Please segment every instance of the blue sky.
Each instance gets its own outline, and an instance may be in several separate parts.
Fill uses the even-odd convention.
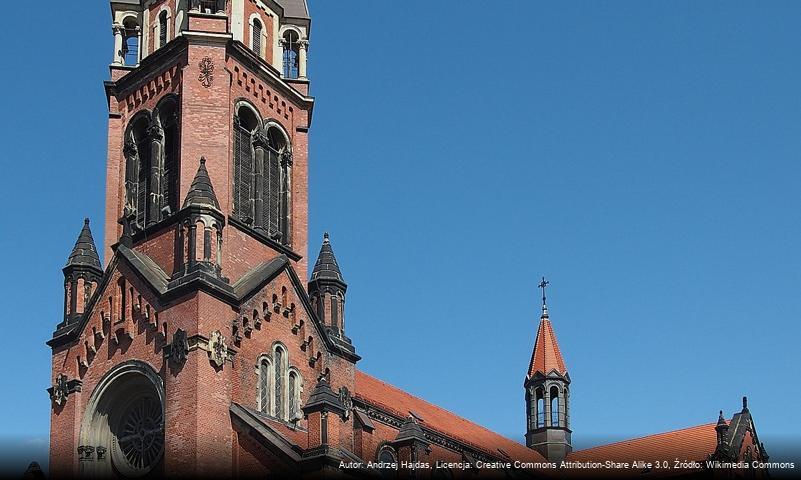
[[[801,295],[801,188],[800,3],[720,1],[549,2],[449,0],[400,2],[315,0],[309,63],[317,102],[311,136],[310,253],[313,258],[327,229],[348,284],[347,331],[363,357],[360,368],[519,441],[525,426],[523,384],[540,310],[536,285],[543,274],[550,279],[549,310],[573,381],[571,418],[577,447],[715,421],[719,408],[731,415],[746,394],[766,449],[798,435]],[[49,430],[49,351],[44,343],[59,320],[63,297],[61,269],[86,216],[92,217],[98,243],[103,214],[106,111],[102,83],[107,77],[113,42],[107,2],[50,2],[48,16],[61,27],[44,30],[30,20],[41,11],[28,1],[5,4],[0,34],[3,51],[0,182],[6,201],[0,248],[4,255],[0,284],[5,374],[0,441],[43,446]]]

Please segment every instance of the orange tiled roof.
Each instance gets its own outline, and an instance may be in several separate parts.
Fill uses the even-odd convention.
[[[600,461],[610,460],[615,461],[626,461],[639,460],[646,461],[667,460],[671,462],[676,459],[683,461],[702,461],[715,451],[717,444],[717,438],[714,423],[702,425],[614,443],[573,452],[568,456],[568,460],[575,461],[587,461],[591,460]]]
[[[546,312],[542,316],[538,330],[535,344],[528,372],[529,378],[538,372],[546,375],[553,370],[563,375],[568,372],[561,354],[555,334]]]
[[[515,460],[545,461],[543,457],[538,453],[517,442],[502,436],[490,430],[419,398],[362,372],[356,370],[356,388],[355,397],[365,402],[402,418],[408,417],[412,411],[422,419],[421,426],[461,442],[496,458],[504,458],[498,449],[502,449]]]

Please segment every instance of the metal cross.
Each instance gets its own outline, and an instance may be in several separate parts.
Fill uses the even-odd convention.
[[[546,287],[551,283],[544,278],[546,277],[542,277],[542,281],[541,282],[538,286],[542,291],[542,305],[545,306],[546,304]]]

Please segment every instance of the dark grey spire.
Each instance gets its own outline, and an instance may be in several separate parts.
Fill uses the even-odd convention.
[[[339,413],[343,413],[345,409],[339,397],[331,388],[326,377],[321,375],[317,384],[311,394],[307,403],[303,406],[303,410],[307,415],[312,412],[321,410],[332,411]]]
[[[345,283],[330,243],[329,234],[325,232],[323,243],[319,254],[311,275],[311,282],[319,280],[331,280],[339,282],[345,285]]]
[[[185,208],[191,205],[208,206],[212,207],[218,210],[220,209],[219,203],[217,199],[205,165],[206,159],[201,157],[199,167],[187,195],[183,206]]]
[[[429,443],[422,429],[416,419],[410,415],[402,424],[395,439],[396,443],[408,442],[409,441],[416,441],[428,445]]]
[[[101,265],[92,234],[89,226],[90,220],[86,218],[82,229],[66,264],[65,268],[78,267],[87,267],[102,271]]]

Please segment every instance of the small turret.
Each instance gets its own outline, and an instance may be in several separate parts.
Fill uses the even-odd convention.
[[[183,206],[179,214],[181,219],[178,225],[178,231],[176,237],[176,252],[180,252],[176,259],[173,281],[185,276],[200,272],[222,280],[221,272],[222,242],[223,237],[222,232],[225,225],[225,218],[220,210],[220,206],[212,185],[205,165],[206,159],[201,157],[200,164],[186,197]]]
[[[569,392],[570,378],[550,321],[546,301],[545,289],[550,284],[543,278],[539,286],[542,290],[542,311],[534,348],[524,384],[526,393],[527,425],[526,443],[528,447],[538,451],[549,460],[558,462],[565,458],[572,450],[571,433],[569,422]]]
[[[77,319],[84,313],[85,308],[101,279],[103,272],[100,261],[90,227],[90,220],[86,218],[82,229],[65,266],[62,270],[65,278],[64,317],[63,322],[58,326],[63,326],[71,323]]]
[[[320,252],[314,267],[308,287],[312,305],[320,321],[336,336],[343,336],[345,327],[345,296],[347,289],[347,285],[344,280],[333,251],[328,233],[325,233]]]

